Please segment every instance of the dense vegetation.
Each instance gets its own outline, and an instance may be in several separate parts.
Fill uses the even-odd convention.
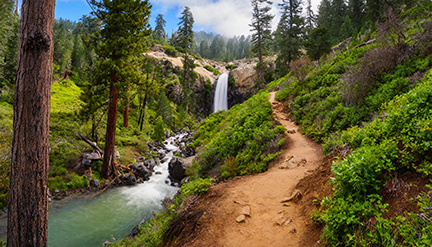
[[[430,180],[431,169],[430,150],[431,131],[430,127],[432,67],[431,58],[430,14],[432,10],[430,3],[399,12],[399,17],[391,10],[384,15],[385,21],[379,23],[378,28],[361,39],[356,38],[336,56],[329,56],[302,81],[294,75],[275,96],[279,100],[288,100],[287,104],[294,120],[302,125],[302,132],[324,145],[324,152],[338,152],[337,150],[352,150],[350,155],[332,165],[334,195],[322,200],[320,209],[311,215],[314,222],[325,225],[322,237],[331,246],[347,245],[352,246],[430,246],[432,239],[432,230],[429,219],[431,204],[429,186],[410,200],[417,203],[417,209],[394,215],[387,215],[389,205],[385,202],[395,193],[420,185],[406,182],[400,178],[410,174]],[[376,38],[376,42],[363,43]]]

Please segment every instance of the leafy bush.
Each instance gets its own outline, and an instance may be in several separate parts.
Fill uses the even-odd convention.
[[[218,75],[222,73],[220,72],[216,69],[209,65],[205,65],[204,68],[209,71],[213,73],[214,75]]]
[[[278,153],[278,148],[277,144],[284,131],[283,126],[278,126],[273,123],[271,105],[268,100],[269,94],[266,92],[260,92],[242,104],[234,106],[227,113],[223,112],[212,114],[203,122],[197,131],[193,146],[204,145],[198,158],[199,169],[200,175],[204,174],[214,167],[220,168],[223,177],[228,178],[239,175],[261,172],[267,169],[267,163],[275,157]],[[230,164],[225,161],[235,158],[234,162]],[[226,166],[232,166],[230,169]]]
[[[165,49],[165,53],[170,56],[172,57],[176,57],[178,56],[177,52],[175,48],[167,44],[164,44]]]
[[[323,235],[330,244],[336,246],[341,244],[348,245],[356,245],[361,241],[366,244],[399,243],[417,246],[430,242],[432,237],[432,229],[428,222],[420,221],[414,217],[399,217],[395,219],[385,219],[380,217],[385,211],[387,205],[383,204],[380,194],[386,181],[392,179],[395,172],[402,170],[413,170],[426,176],[432,174],[432,163],[429,157],[432,149],[432,121],[430,117],[432,110],[432,69],[422,81],[418,83],[416,88],[405,94],[398,96],[392,101],[388,102],[383,110],[386,114],[361,128],[354,127],[340,133],[333,138],[333,143],[349,143],[355,150],[344,160],[333,164],[332,171],[335,176],[333,181],[336,189],[333,197],[323,201],[323,205],[327,208],[320,217],[326,224]],[[378,222],[371,227],[366,229],[362,227],[370,217],[375,217]],[[426,197],[419,197],[417,201],[430,206],[422,206],[423,210],[431,206],[430,199]],[[422,237],[417,239],[412,236],[417,234],[412,231],[413,227],[422,229]]]
[[[239,67],[233,64],[229,64],[225,66],[226,69],[231,71],[232,70],[237,69],[235,68]]]

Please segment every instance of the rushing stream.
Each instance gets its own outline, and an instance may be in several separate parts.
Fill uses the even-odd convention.
[[[147,220],[152,217],[152,212],[159,212],[162,208],[161,201],[166,197],[172,197],[179,189],[166,183],[168,179],[168,164],[173,155],[173,151],[179,150],[176,146],[169,144],[175,137],[178,140],[184,138],[184,133],[173,137],[168,138],[165,148],[171,151],[166,155],[167,161],[154,168],[155,173],[146,182],[132,186],[126,186],[109,189],[93,199],[88,199],[88,195],[73,195],[59,201],[52,201],[49,205],[48,236],[48,247],[87,247],[101,246],[103,242],[122,238],[129,234],[133,228],[143,220]],[[3,232],[0,240],[4,240],[7,238]],[[0,227],[5,225],[0,217]],[[159,171],[162,174],[155,174]]]

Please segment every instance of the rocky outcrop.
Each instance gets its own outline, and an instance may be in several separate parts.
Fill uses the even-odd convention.
[[[235,105],[242,103],[258,92],[260,88],[257,85],[257,80],[258,76],[254,68],[239,68],[232,71],[229,78],[230,81],[234,80],[235,82],[234,84],[230,83],[228,90],[228,107],[230,108]]]

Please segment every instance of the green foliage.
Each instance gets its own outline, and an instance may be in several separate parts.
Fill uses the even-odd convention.
[[[365,125],[362,129],[354,127],[340,133],[333,139],[333,143],[349,143],[355,150],[344,160],[333,164],[332,171],[335,176],[333,181],[336,189],[334,197],[323,202],[327,208],[321,216],[326,225],[323,235],[329,243],[335,246],[341,244],[352,245],[360,241],[364,241],[369,244],[386,243],[400,243],[418,246],[431,241],[432,229],[426,222],[413,218],[384,219],[379,217],[386,206],[379,195],[386,181],[392,179],[394,172],[403,169],[412,169],[429,177],[432,172],[429,156],[432,146],[430,142],[431,138],[432,122],[430,115],[432,111],[432,71],[429,71],[423,81],[408,93],[400,95],[385,105],[385,116]],[[363,229],[362,226],[369,217],[376,217],[377,222],[372,229]],[[420,207],[425,209],[430,207],[430,199],[426,197],[419,197],[419,202],[424,204]],[[425,237],[413,238],[413,227],[420,228]]]
[[[209,65],[205,65],[204,68],[209,71],[213,73],[214,75],[218,75],[222,73],[220,72],[216,69]]]
[[[197,130],[193,147],[204,145],[201,149],[201,153],[198,158],[199,170],[199,174],[204,174],[214,167],[220,168],[223,177],[228,178],[237,175],[242,175],[266,171],[267,167],[267,163],[275,157],[278,153],[278,148],[277,144],[284,131],[283,126],[277,126],[273,123],[271,106],[268,100],[269,94],[266,92],[260,92],[242,104],[234,106],[227,112],[219,112],[211,115],[201,123],[201,127]]]
[[[3,210],[7,205],[8,198],[9,180],[11,150],[12,132],[0,130],[0,209]]]
[[[237,69],[235,68],[239,67],[233,64],[229,64],[225,66],[226,69],[231,71],[232,70]]]
[[[80,176],[74,173],[69,173],[68,175],[62,176],[49,177],[48,183],[48,187],[49,187],[51,192],[53,192],[56,190],[61,190],[76,189],[84,187],[88,185],[89,183],[88,179],[87,179],[86,175],[84,175]]]
[[[82,89],[77,86],[76,85],[73,80],[64,80],[57,82],[53,82],[51,88],[51,113],[57,113],[61,112],[66,113],[71,113],[76,111],[81,108],[83,103],[80,99],[82,93]]]
[[[188,183],[183,185],[180,190],[181,193],[185,195],[197,195],[202,194],[208,191],[209,188],[214,180],[215,179],[210,178],[206,179],[200,178],[193,180],[192,181]]]
[[[163,120],[161,116],[160,115],[157,119],[155,129],[154,127],[154,131],[152,135],[152,139],[159,141],[160,143],[163,142],[164,136],[165,138],[164,128],[164,124]]]
[[[168,44],[164,44],[165,49],[165,53],[170,56],[173,57],[177,57],[178,55],[178,54],[175,48],[171,46]]]
[[[314,29],[309,35],[308,40],[305,44],[305,46],[307,50],[307,55],[313,60],[319,60],[321,56],[325,55],[331,51],[331,47],[329,31],[326,27],[321,27]]]
[[[302,12],[301,1],[297,0],[292,0],[288,1],[284,1],[279,5],[282,9],[282,14],[277,28],[275,32],[275,42],[278,48],[279,52],[276,62],[276,66],[280,75],[285,75],[289,70],[289,64],[300,57],[301,53],[300,49],[302,46],[303,41],[302,41],[304,21],[305,21],[302,16]]]

